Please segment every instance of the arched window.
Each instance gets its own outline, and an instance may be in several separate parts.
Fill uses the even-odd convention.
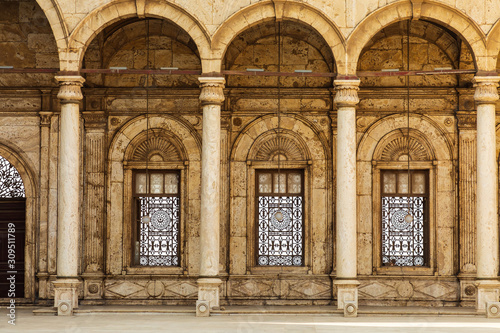
[[[377,213],[375,217],[379,220],[378,227],[374,230],[376,247],[375,252],[378,258],[374,258],[376,267],[431,267],[430,253],[432,216],[433,205],[432,200],[432,190],[434,186],[435,168],[428,144],[419,131],[397,130],[386,135],[379,143],[374,153],[374,187],[377,191],[374,196],[374,206]]]
[[[25,190],[23,182],[19,173],[14,166],[7,161],[4,157],[0,156],[0,198],[25,198]]]
[[[0,249],[0,298],[14,297],[24,297],[24,270],[25,238],[26,228],[25,224],[26,214],[26,198],[24,185],[18,170],[10,163],[4,157],[0,156],[0,244],[2,244],[2,249]],[[7,272],[20,272],[15,277],[15,289],[11,289],[10,282],[7,278],[14,273]]]
[[[179,145],[168,132],[157,129],[153,129],[141,133],[133,139],[126,154],[128,173],[131,177],[131,192],[132,202],[131,212],[132,226],[131,233],[133,244],[131,266],[180,266],[181,234],[180,230],[181,218],[181,178],[183,166]]]

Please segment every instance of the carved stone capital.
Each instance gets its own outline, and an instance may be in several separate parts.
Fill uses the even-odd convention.
[[[356,106],[359,102],[358,92],[359,88],[360,80],[336,80],[334,81],[336,93],[334,100],[338,107],[352,107]]]
[[[50,126],[51,118],[53,114],[53,112],[41,111],[40,113],[39,111],[40,119],[40,125],[45,127]]]
[[[496,76],[475,76],[473,80],[474,85],[475,89],[474,99],[477,104],[494,104],[499,98],[498,90],[497,89],[499,85],[500,77]]]
[[[476,123],[477,117],[475,111],[474,113],[470,112],[459,112],[458,114],[457,112],[458,128],[461,129],[476,129]]]
[[[224,100],[223,87],[224,89],[225,79],[222,77],[199,77],[200,85],[201,89],[201,93],[199,98],[202,104],[202,105],[206,105],[213,104],[220,105]]]
[[[91,112],[83,112],[82,114],[85,121],[85,127],[88,128],[105,128],[107,123],[107,116],[106,116],[104,111],[93,111]]]
[[[84,98],[82,94],[81,89],[85,80],[82,76],[56,76],[55,79],[59,82],[60,88],[57,96],[61,101],[61,103],[76,103]]]

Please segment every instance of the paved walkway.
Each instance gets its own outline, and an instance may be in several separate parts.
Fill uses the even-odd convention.
[[[209,318],[198,318],[189,313],[157,313],[153,314],[135,313],[82,313],[72,317],[42,316],[33,315],[33,309],[16,309],[16,326],[8,325],[5,306],[1,310],[0,332],[67,332],[76,333],[99,332],[103,333],[118,332],[224,332],[251,333],[340,332],[344,333],[361,332],[382,332],[386,333],[399,332],[411,333],[418,332],[440,332],[467,333],[474,332],[489,333],[500,333],[500,319],[490,319],[480,316],[429,316],[425,315],[407,316],[391,316],[385,315],[373,316],[363,315],[357,318],[345,318],[338,314],[308,314],[304,315],[290,314],[248,314],[216,315]]]

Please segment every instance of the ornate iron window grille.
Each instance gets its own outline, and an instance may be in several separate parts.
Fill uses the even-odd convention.
[[[135,241],[134,258],[135,264],[142,266],[180,266],[180,213],[179,176],[178,172],[162,172],[157,170],[148,172],[136,172],[134,175],[134,199],[136,203],[136,221],[137,225]],[[145,178],[151,178],[151,181]]]
[[[25,190],[23,182],[21,177],[19,173],[15,167],[9,162],[4,157],[0,156],[0,198],[25,198]]]
[[[303,251],[303,229],[303,175],[301,171],[280,170],[280,174],[276,171],[263,171],[257,173],[257,266],[304,266]],[[262,181],[262,176],[270,178],[268,183],[263,186]],[[282,214],[281,219],[276,216],[279,210]],[[281,177],[282,181],[277,180]]]
[[[424,171],[407,172],[406,170],[388,170],[381,173],[382,192],[381,199],[381,218],[382,264],[386,266],[428,266],[428,173]],[[408,215],[412,215],[412,219],[406,219]]]

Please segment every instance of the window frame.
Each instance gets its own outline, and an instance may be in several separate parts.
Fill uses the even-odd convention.
[[[382,214],[381,210],[382,190],[382,172],[391,170],[404,172],[408,170],[408,164],[406,161],[396,162],[389,162],[373,161],[372,188],[373,199],[372,203],[373,235],[373,273],[381,275],[433,275],[436,271],[436,261],[435,257],[436,249],[436,218],[435,203],[437,183],[436,179],[437,175],[437,162],[433,161],[412,161],[410,165],[410,171],[427,171],[427,187],[428,191],[427,218],[427,249],[424,249],[424,254],[428,262],[427,266],[391,266],[382,264]]]
[[[187,176],[189,173],[189,163],[180,161],[172,162],[149,162],[147,167],[150,172],[178,172],[179,176],[179,196],[180,200],[179,211],[179,242],[178,246],[179,256],[179,266],[143,266],[134,264],[135,244],[135,233],[137,229],[136,222],[136,210],[134,193],[135,191],[135,172],[142,172],[146,170],[146,162],[137,162],[124,162],[124,176],[123,191],[124,199],[123,204],[124,220],[129,222],[124,226],[122,243],[123,253],[123,274],[155,274],[178,275],[184,274],[187,269],[187,260],[185,255],[186,231],[186,219],[189,200],[186,189],[189,186]]]
[[[261,266],[257,264],[258,242],[257,238],[258,234],[257,217],[258,210],[257,191],[257,173],[268,170],[277,170],[277,163],[274,161],[247,161],[247,177],[248,181],[247,194],[247,261],[247,272],[250,274],[276,274],[285,272],[288,274],[306,274],[312,270],[312,255],[311,251],[312,247],[310,236],[312,233],[312,226],[309,220],[311,205],[311,200],[307,199],[311,197],[311,186],[310,182],[312,161],[282,161],[280,170],[298,171],[302,173],[303,211],[303,266]]]
[[[305,245],[304,230],[305,226],[304,221],[305,199],[304,192],[304,173],[303,169],[287,169],[283,170],[273,169],[260,169],[255,171],[255,192],[254,196],[255,204],[255,211],[256,213],[254,217],[256,226],[255,231],[255,245],[254,258],[256,266],[261,267],[305,267],[305,255],[304,251]],[[297,196],[302,196],[302,240],[301,244],[302,250],[302,265],[298,266],[292,265],[283,266],[273,265],[258,265],[259,237],[259,203],[258,196],[282,197]],[[275,187],[275,175],[285,174],[285,183],[287,191],[288,189],[288,174],[300,173],[301,177],[301,189],[300,193],[293,193],[286,191],[283,193],[275,193],[274,189]],[[267,173],[271,174],[271,193],[259,193],[259,187],[258,178],[260,174],[265,174]]]
[[[134,218],[132,229],[132,240],[133,244],[132,251],[132,261],[131,266],[136,267],[180,267],[181,265],[180,249],[181,239],[180,225],[181,217],[181,199],[180,186],[181,188],[180,179],[180,170],[167,170],[163,169],[159,170],[135,169],[132,173],[132,196],[133,200],[132,211],[132,218]],[[177,197],[179,200],[179,214],[177,242],[177,251],[178,265],[174,266],[163,266],[141,265],[135,261],[136,251],[135,243],[139,241],[140,231],[140,222],[138,217],[140,201],[139,200],[140,197]],[[159,193],[155,194],[146,191],[146,193],[136,193],[136,178],[137,174],[145,174],[150,176],[154,173],[157,174],[161,174],[164,176],[167,174],[174,174],[178,176],[177,190],[176,194]],[[163,192],[165,188],[165,184],[163,184]]]
[[[423,241],[424,251],[423,256],[425,265],[419,266],[397,266],[400,267],[429,267],[430,263],[429,252],[429,204],[430,206],[429,195],[430,190],[429,185],[429,171],[426,169],[415,170],[417,169],[404,170],[398,169],[380,169],[380,199],[381,197],[380,205],[382,204],[382,197],[425,197],[424,206],[424,220]],[[412,177],[414,173],[421,173],[425,174],[425,193],[414,194],[412,190],[413,184],[413,179]],[[392,173],[396,175],[396,191],[393,193],[384,193],[383,185],[383,178],[385,173]],[[399,183],[398,176],[402,174],[410,175],[408,182],[408,193],[399,192]],[[381,208],[380,217],[381,221],[380,225],[381,231],[380,235],[381,247],[381,266],[392,266],[383,263],[382,240],[382,209]]]

